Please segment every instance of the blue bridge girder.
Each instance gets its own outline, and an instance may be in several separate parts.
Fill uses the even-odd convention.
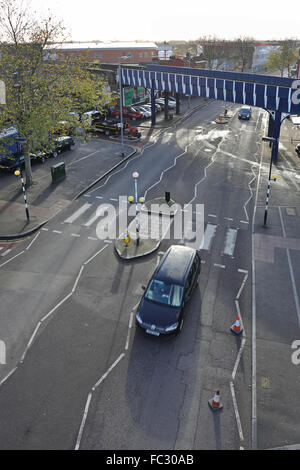
[[[260,107],[269,111],[278,111],[288,114],[300,114],[300,92],[295,88],[300,86],[300,81],[288,78],[264,75],[217,71],[201,69],[154,65],[150,64],[144,70],[132,69],[126,67],[122,68],[122,83],[126,85],[137,86],[141,86],[145,88],[182,94],[188,94],[192,96],[197,96],[234,103]]]
[[[157,90],[181,94],[195,96],[258,107],[262,108],[269,112],[270,119],[274,123],[268,128],[272,130],[273,141],[271,160],[276,160],[278,152],[278,142],[281,124],[286,117],[291,114],[300,115],[300,81],[283,77],[243,73],[179,67],[155,65],[151,64],[142,69],[122,68],[122,81],[123,85],[138,86],[151,89],[151,101],[152,111],[155,113],[153,90]],[[151,122],[155,124],[155,114]]]

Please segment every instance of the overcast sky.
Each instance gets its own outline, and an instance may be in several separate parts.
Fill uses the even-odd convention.
[[[70,34],[70,39],[75,41],[106,40],[132,40],[167,41],[171,39],[192,40],[205,35],[209,35],[230,39],[241,36],[253,37],[257,39],[283,39],[289,37],[300,38],[300,0],[290,0],[286,2],[276,2],[272,0],[213,0],[204,2],[204,0],[152,0],[148,2],[129,2],[125,0],[31,0],[32,6],[39,12],[50,10],[59,18],[63,20]]]

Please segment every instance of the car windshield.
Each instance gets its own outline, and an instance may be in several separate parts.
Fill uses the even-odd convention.
[[[154,302],[164,304],[175,307],[180,307],[183,293],[183,287],[175,284],[168,284],[162,281],[158,280],[152,280],[149,286],[145,295],[145,298]]]

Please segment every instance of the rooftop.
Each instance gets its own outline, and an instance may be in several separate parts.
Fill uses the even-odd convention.
[[[140,42],[136,41],[128,42],[108,41],[102,42],[98,42],[80,42],[53,44],[48,46],[49,49],[72,50],[90,49],[97,50],[110,50],[127,49],[125,50],[132,49],[158,49],[158,46],[153,42]]]

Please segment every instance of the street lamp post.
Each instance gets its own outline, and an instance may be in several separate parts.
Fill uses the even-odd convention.
[[[267,194],[266,199],[264,217],[264,226],[266,226],[268,211],[268,207],[270,192],[271,177],[273,158],[273,152],[272,150],[270,161],[269,171],[268,182]],[[276,141],[276,139],[271,137],[264,137],[263,136],[262,141],[266,141],[274,145],[274,144]]]
[[[25,206],[26,215],[27,219],[27,223],[31,222],[30,221],[29,211],[28,206],[26,195],[25,185],[24,184],[24,180],[21,168],[19,169],[18,169],[14,172],[15,176],[20,177],[21,181],[23,194]]]
[[[124,139],[123,120],[123,113],[122,94],[122,83],[121,66],[121,62],[120,64],[121,59],[127,59],[130,57],[128,56],[122,56],[118,58],[118,69],[119,85],[120,105],[120,110],[121,130],[121,156],[124,157]]]
[[[139,173],[138,172],[134,172],[132,175],[134,179],[135,185],[135,194],[136,212],[136,245],[139,245],[139,223],[138,204],[138,189],[137,182],[139,175]]]

